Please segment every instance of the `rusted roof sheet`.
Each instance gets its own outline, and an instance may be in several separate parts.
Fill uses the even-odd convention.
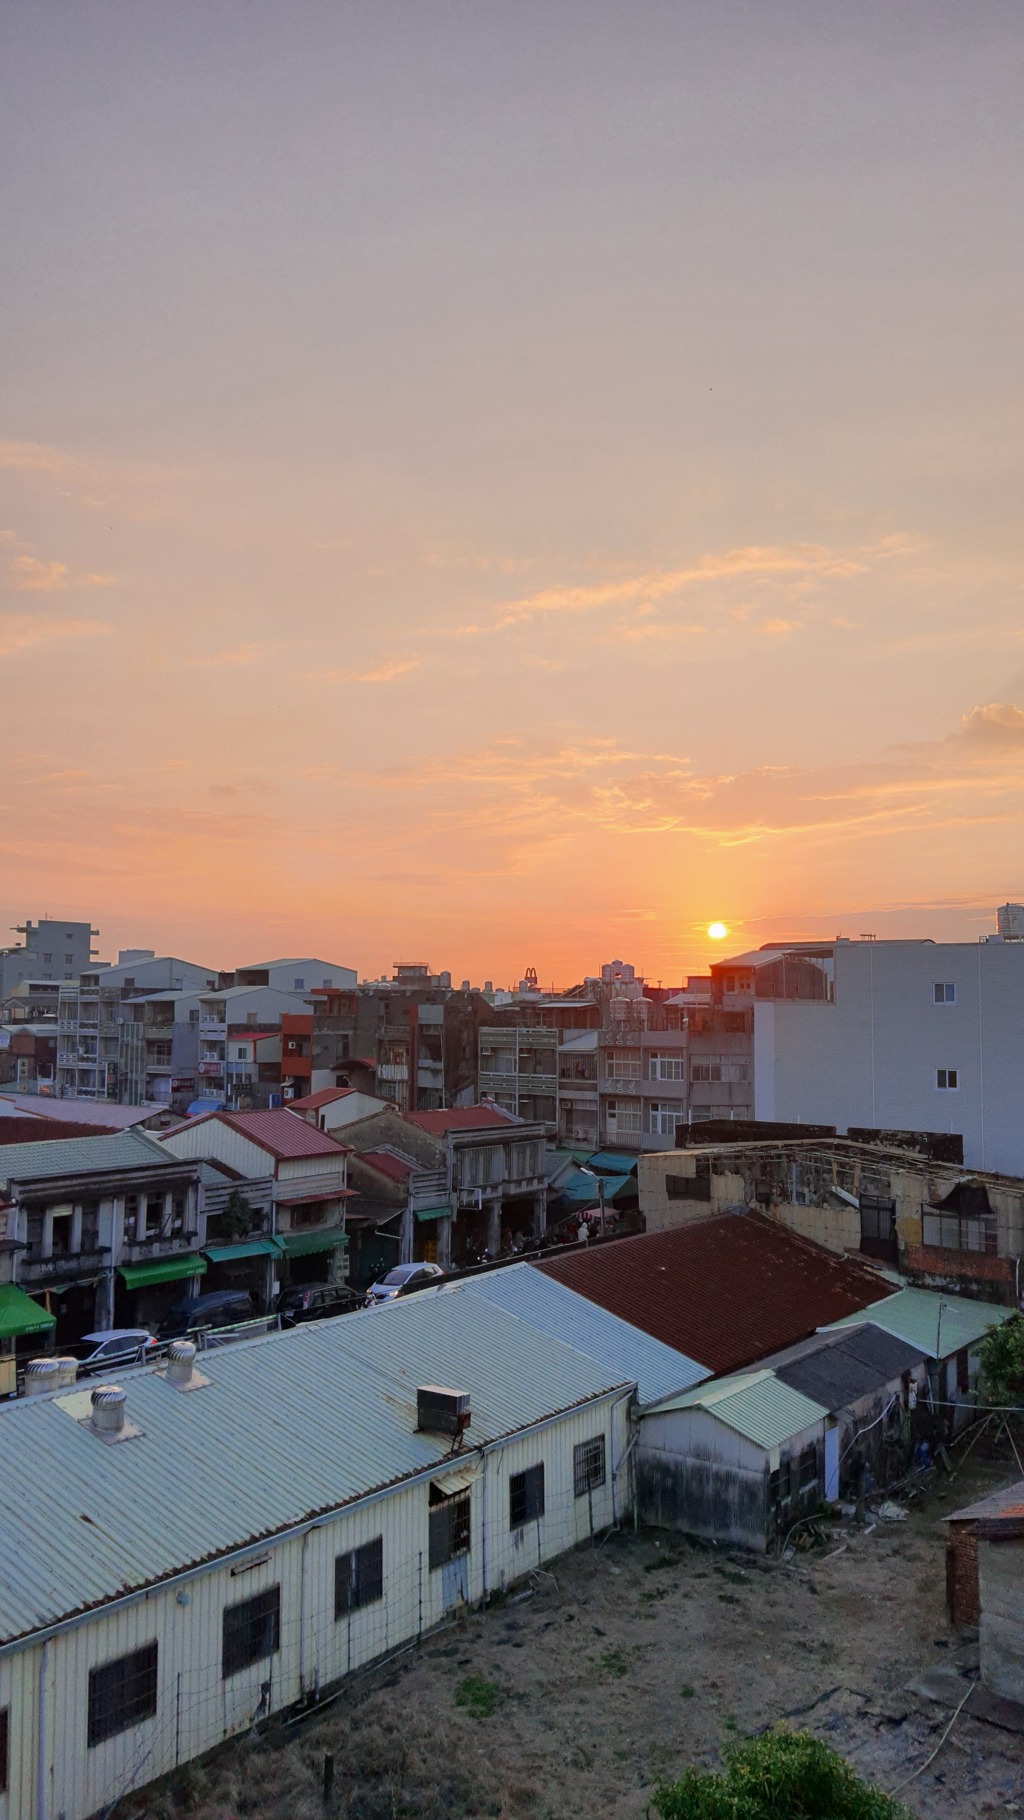
[[[666,1232],[640,1235],[573,1253],[534,1266],[717,1373],[738,1371],[814,1333],[817,1328],[878,1303],[885,1290],[884,1279],[867,1267],[819,1247],[762,1214],[712,1216]]]

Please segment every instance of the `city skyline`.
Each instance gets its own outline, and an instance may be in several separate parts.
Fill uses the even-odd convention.
[[[266,953],[326,953],[375,976],[401,957],[508,984],[528,966],[563,985],[618,954],[654,979],[678,979],[734,946],[867,932],[971,940],[993,931],[996,904],[1024,895],[1024,623],[1020,594],[1020,254],[1020,15],[1010,6],[758,6],[375,7],[65,8],[40,0],[9,10],[1,85],[12,178],[4,205],[5,408],[0,426],[0,649],[9,751],[0,857],[3,926],[49,911],[98,923],[105,956],[137,943],[226,965]]]

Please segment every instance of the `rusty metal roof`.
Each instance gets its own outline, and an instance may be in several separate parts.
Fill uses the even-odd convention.
[[[716,1373],[737,1371],[879,1301],[887,1285],[871,1268],[823,1249],[762,1214],[710,1216],[667,1232],[646,1234],[588,1248],[534,1266]]]

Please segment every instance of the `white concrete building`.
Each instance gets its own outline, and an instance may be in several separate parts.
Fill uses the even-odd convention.
[[[199,1372],[185,1347],[174,1367],[126,1372],[120,1391],[76,1387],[0,1409],[0,1554],[0,1709],[8,1741],[3,1820],[83,1820],[272,1713],[321,1696],[353,1670],[432,1630],[453,1607],[482,1599],[625,1515],[629,1509],[628,1405],[635,1387],[582,1354],[455,1286],[201,1355]],[[440,1431],[434,1402],[463,1408],[469,1424],[460,1435]],[[456,1394],[421,1397],[439,1379]]]
[[[828,1124],[838,1128],[909,1129],[962,1134],[967,1167],[1024,1175],[1024,943],[991,939],[977,943],[853,940],[759,951],[717,964],[713,970],[715,1001],[725,1009],[753,1005],[753,1116],[759,1120]]]

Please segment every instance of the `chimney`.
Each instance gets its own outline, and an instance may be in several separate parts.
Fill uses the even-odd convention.
[[[118,1386],[103,1385],[94,1389],[91,1396],[93,1430],[103,1435],[115,1435],[121,1433],[125,1425],[125,1414],[126,1392]]]
[[[460,1438],[471,1424],[470,1394],[439,1385],[422,1385],[417,1387],[417,1431]]]

